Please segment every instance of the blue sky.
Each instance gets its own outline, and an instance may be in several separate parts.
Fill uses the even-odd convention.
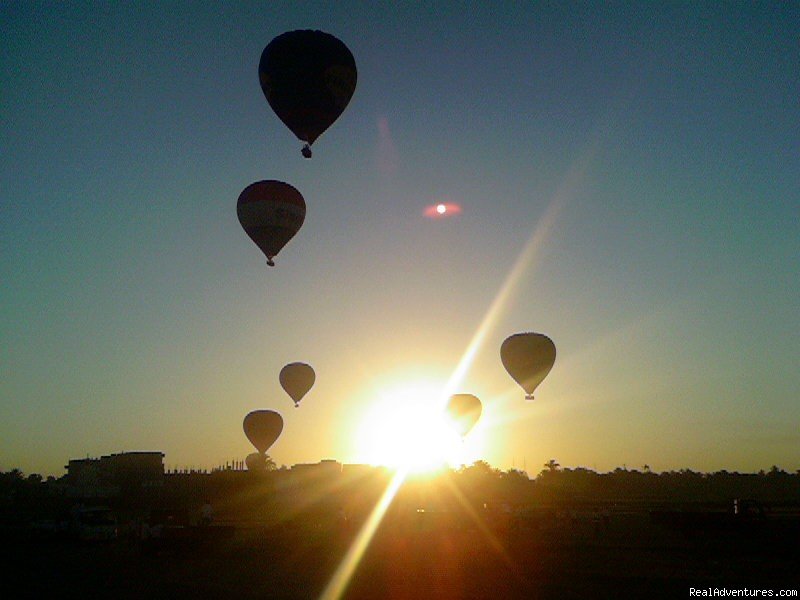
[[[257,408],[279,409],[287,427],[272,452],[279,463],[370,460],[353,432],[380,392],[422,380],[442,381],[452,373],[529,239],[537,244],[483,340],[459,390],[480,396],[485,405],[480,456],[502,469],[524,464],[534,473],[548,459],[601,469],[648,463],[654,468],[797,469],[800,332],[800,10],[796,3],[558,3],[397,5],[346,3],[143,3],[4,4],[0,10],[0,135],[1,145],[0,467],[59,474],[66,458],[128,450],[162,449],[169,465],[209,466],[250,452],[240,426],[245,412]],[[257,83],[260,51],[275,35],[297,28],[322,29],[344,40],[356,58],[360,80],[348,109],[316,143],[312,161],[300,158],[299,143],[270,110]],[[236,220],[235,203],[242,188],[259,179],[287,180],[305,195],[306,223],[269,269]],[[549,334],[559,349],[556,367],[528,405],[498,363],[503,337],[525,329]],[[280,367],[297,359],[314,364],[318,383],[296,412],[276,382]],[[427,220],[421,211],[439,200],[458,202],[464,213],[449,219]]]

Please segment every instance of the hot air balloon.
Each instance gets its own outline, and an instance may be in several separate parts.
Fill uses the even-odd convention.
[[[469,394],[454,394],[449,399],[446,407],[446,411],[458,433],[462,438],[466,436],[478,421],[481,415],[482,409],[482,405],[480,401],[476,396]]]
[[[332,35],[320,31],[298,30],[285,33],[274,38],[263,50],[259,65],[259,81],[267,102],[283,123],[302,141],[306,142],[302,150],[303,157],[311,158],[311,145],[343,112],[355,91],[357,76],[355,59],[345,44]]]
[[[261,453],[265,453],[273,443],[277,440],[281,433],[283,428],[283,419],[279,413],[271,410],[258,410],[248,413],[245,417],[243,423],[244,433],[256,449]]]
[[[266,458],[265,454],[259,452],[255,452],[250,454],[246,456],[245,461],[246,466],[249,471],[262,471],[266,470]]]
[[[295,403],[295,407],[298,407],[300,401],[311,388],[315,381],[315,373],[313,369],[310,365],[300,362],[294,362],[284,366],[280,372],[279,376],[279,380],[282,387]]]
[[[556,348],[552,340],[545,335],[537,333],[519,333],[510,336],[503,343],[500,351],[502,363],[509,374],[523,389],[526,393],[526,400],[534,400],[533,393],[552,368],[556,357]]]
[[[237,215],[244,230],[266,256],[268,266],[274,266],[273,258],[297,232],[303,224],[306,211],[305,202],[299,191],[287,183],[271,180],[265,180],[250,184],[240,194],[237,204]]]

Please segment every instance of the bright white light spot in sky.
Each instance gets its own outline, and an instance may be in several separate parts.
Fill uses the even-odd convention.
[[[461,206],[457,203],[453,202],[442,202],[429,205],[423,211],[424,216],[431,218],[448,218],[451,216],[460,214],[462,210]]]
[[[416,383],[403,385],[385,392],[373,403],[361,423],[358,433],[357,446],[360,459],[368,463],[417,472],[429,471],[449,465],[461,464],[469,459],[475,460],[472,447],[466,447],[444,413],[440,386]]]

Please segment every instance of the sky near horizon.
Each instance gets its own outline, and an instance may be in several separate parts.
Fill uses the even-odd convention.
[[[717,470],[800,469],[800,3],[493,3],[416,5],[388,3],[6,3],[0,4],[0,468],[60,475],[67,459],[136,450],[163,450],[168,467],[210,467],[253,451],[241,430],[248,411],[265,407],[281,411],[286,427],[269,454],[280,464],[321,461],[366,462],[372,458],[360,442],[367,415],[410,394],[444,384],[471,349],[457,392],[475,393],[485,405],[471,457],[536,474],[551,457],[566,466]],[[316,143],[311,161],[300,157],[301,144],[271,111],[257,84],[260,53],[271,38],[292,29],[321,29],[344,40],[357,60],[358,86],[346,111]],[[270,268],[236,221],[236,199],[245,186],[260,179],[281,179],[299,188],[307,203],[306,223]],[[530,404],[499,363],[502,339],[520,330],[547,333],[559,348],[555,366]],[[313,364],[317,382],[297,410],[278,384],[279,369],[293,360]],[[448,218],[426,219],[424,208],[440,202],[456,203],[463,212]]]

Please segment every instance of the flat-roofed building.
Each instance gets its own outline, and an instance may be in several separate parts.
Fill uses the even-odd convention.
[[[71,459],[66,466],[67,472],[65,479],[68,495],[76,497],[112,497],[126,494],[137,493],[144,488],[162,487],[164,480],[163,452],[124,452],[116,454],[107,455],[97,458]]]

